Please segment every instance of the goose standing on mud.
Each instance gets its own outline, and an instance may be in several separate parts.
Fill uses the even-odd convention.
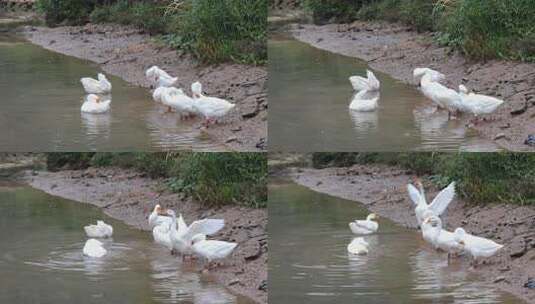
[[[367,70],[367,78],[359,76],[353,76],[349,77],[350,82],[354,90],[359,91],[353,98],[349,106],[350,110],[356,111],[365,112],[375,111],[378,106],[380,83],[371,70]]]
[[[426,200],[423,186],[420,180],[417,180],[416,183],[418,185],[419,189],[410,184],[407,185],[407,190],[411,199],[415,205],[415,212],[417,220],[419,226],[421,226],[423,221],[425,220],[424,213],[428,210],[432,211],[434,215],[439,216],[444,212],[450,203],[453,199],[455,195],[455,182],[450,183],[447,187],[440,191],[437,195],[433,200],[431,204],[428,205]]]
[[[439,108],[444,108],[448,110],[448,119],[457,112],[462,109],[462,103],[460,95],[454,90],[450,89],[438,82],[442,79],[444,79],[444,75],[436,71],[426,68],[418,68],[413,71],[413,76],[420,79],[420,85],[422,93],[428,98],[432,100]]]
[[[362,237],[358,237],[358,238],[353,239],[351,243],[347,245],[347,251],[352,254],[357,255],[364,255],[368,254],[369,250],[369,248],[368,250],[369,245]]]
[[[489,239],[472,235],[468,233],[462,228],[457,228],[454,232],[454,237],[456,242],[460,245],[463,250],[471,255],[473,259],[473,266],[476,267],[478,258],[487,258],[493,256],[497,251],[504,246]]]
[[[472,92],[468,93],[468,89],[463,85],[459,85],[459,93],[461,98],[462,104],[466,111],[470,112],[475,115],[477,123],[478,115],[489,114],[495,111],[504,101],[500,99],[493,97],[480,94],[476,94]]]
[[[376,232],[378,229],[378,223],[374,220],[378,219],[375,213],[372,213],[367,216],[366,220],[356,220],[353,222],[349,223],[349,226],[351,230],[354,234],[370,234]]]
[[[98,220],[96,225],[89,225],[84,227],[84,230],[87,236],[91,238],[107,238],[112,236],[113,234],[113,227],[110,225],[105,223],[104,221]]]
[[[112,87],[111,83],[107,80],[106,76],[101,73],[98,73],[97,78],[98,76],[98,80],[88,77],[81,78],[80,80],[82,84],[85,91],[89,94],[107,94],[111,92],[112,88]]]
[[[81,107],[81,112],[93,114],[99,114],[107,112],[110,110],[111,99],[105,100],[106,101],[101,101],[101,97],[97,95],[93,94],[89,94],[84,102]]]
[[[228,114],[236,105],[225,100],[220,98],[214,97],[204,96],[202,93],[202,86],[200,82],[196,82],[191,85],[191,90],[195,101],[195,105],[197,112],[203,116],[205,120],[205,124],[208,125],[213,122],[217,123],[218,119]]]
[[[87,240],[83,248],[83,254],[86,256],[98,258],[102,257],[107,254],[107,250],[103,247],[103,243],[95,239],[91,239]]]
[[[202,234],[197,234],[191,239],[192,245],[192,251],[198,256],[206,260],[207,260],[207,268],[210,268],[210,264],[214,261],[223,259],[229,256],[238,244],[237,243],[215,240],[207,240],[206,235],[201,233]]]

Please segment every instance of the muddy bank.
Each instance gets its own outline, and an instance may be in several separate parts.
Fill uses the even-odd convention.
[[[230,258],[224,261],[224,265],[209,272],[215,280],[237,293],[247,296],[259,303],[267,303],[267,290],[262,290],[267,279],[267,209],[256,209],[234,206],[226,206],[219,208],[203,208],[197,203],[166,190],[162,180],[149,179],[143,174],[133,171],[114,168],[98,169],[90,168],[85,170],[70,170],[57,172],[35,171],[26,171],[21,179],[33,187],[57,196],[98,206],[108,215],[124,222],[139,229],[149,231],[147,219],[153,207],[157,203],[182,213],[188,223],[196,219],[209,217],[224,219],[226,223],[225,228],[213,238],[240,243]]]
[[[135,85],[149,88],[149,83],[144,75],[145,70],[152,65],[157,65],[179,78],[178,85],[190,93],[190,84],[198,80],[202,82],[205,94],[224,98],[236,104],[235,108],[224,118],[222,123],[204,130],[207,136],[233,150],[244,151],[262,151],[267,149],[267,89],[265,83],[268,74],[265,68],[236,64],[225,64],[201,66],[188,54],[181,54],[156,42],[150,35],[132,27],[113,25],[88,24],[83,26],[49,28],[28,26],[24,28],[24,33],[28,40],[47,49],[97,63],[105,72],[118,76]],[[197,121],[200,129],[201,119]]]
[[[534,151],[535,147],[525,145],[524,142],[530,133],[535,135],[535,64],[496,60],[485,62],[470,62],[460,54],[433,42],[433,33],[418,33],[403,25],[376,22],[376,23],[358,21],[351,24],[331,24],[323,26],[309,25],[297,25],[292,27],[292,33],[296,39],[318,48],[367,61],[372,68],[389,74],[393,77],[404,82],[416,85],[412,77],[412,70],[417,67],[428,67],[439,70],[447,76],[446,85],[457,90],[458,85],[462,83],[476,92],[502,98],[507,102],[494,113],[485,116],[485,120],[476,126],[469,124],[486,139],[493,140],[506,149],[516,151]],[[519,114],[510,114],[518,110]]]
[[[535,277],[535,208],[531,207],[497,204],[485,206],[472,206],[456,197],[442,217],[446,229],[451,231],[461,226],[471,233],[492,239],[506,246],[494,256],[485,260],[485,264],[480,266],[476,270],[470,269],[481,275],[481,279],[486,281],[531,303],[535,303],[535,289],[530,289],[523,287],[529,278]],[[370,166],[357,165],[347,168],[329,168],[320,170],[312,169],[293,169],[289,176],[296,182],[313,190],[350,200],[361,202],[370,210],[382,217],[386,217],[404,226],[416,229],[416,221],[414,213],[414,209],[406,191],[406,186],[414,177],[410,171],[384,166]],[[439,192],[427,181],[426,176],[422,176],[429,201]],[[456,263],[463,263],[467,269],[469,265],[468,259],[459,259]]]

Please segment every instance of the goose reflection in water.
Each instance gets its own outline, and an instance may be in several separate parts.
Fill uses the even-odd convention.
[[[350,108],[349,113],[354,125],[354,129],[359,132],[367,132],[371,130],[377,129],[378,123],[378,110],[365,112],[352,110]],[[380,93],[377,91],[366,91],[365,96],[357,96],[359,93],[353,95],[352,101],[356,98],[376,99],[380,99]]]

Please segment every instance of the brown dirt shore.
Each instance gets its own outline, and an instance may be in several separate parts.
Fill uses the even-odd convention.
[[[213,238],[240,243],[231,257],[224,261],[224,265],[209,271],[215,280],[235,292],[250,298],[257,303],[267,304],[267,289],[262,290],[267,281],[267,210],[233,206],[225,206],[218,208],[205,208],[196,203],[177,194],[166,191],[162,180],[148,178],[143,174],[134,171],[115,168],[108,168],[100,169],[91,168],[84,170],[69,170],[56,172],[38,171],[25,171],[20,179],[31,186],[56,196],[94,205],[101,208],[106,214],[138,229],[149,231],[147,219],[155,204],[159,203],[164,207],[171,208],[182,213],[187,222],[200,218],[221,218],[225,220],[226,224],[225,228]]]
[[[150,35],[132,27],[107,24],[88,24],[84,26],[66,26],[53,28],[26,26],[23,31],[27,39],[33,43],[56,52],[95,62],[106,72],[120,77],[132,84],[148,88],[150,84],[145,78],[144,73],[147,68],[156,64],[173,75],[179,76],[178,84],[188,91],[191,83],[198,80],[202,82],[205,94],[221,97],[236,103],[236,107],[228,116],[223,119],[223,123],[206,129],[205,132],[210,138],[232,150],[243,151],[263,151],[267,149],[267,70],[263,67],[250,66],[231,63],[205,66],[200,65],[189,55],[179,55],[176,51],[155,42]]]
[[[492,239],[506,246],[494,256],[486,260],[484,265],[479,266],[475,272],[481,274],[481,278],[498,287],[530,303],[535,303],[535,290],[523,287],[529,278],[535,278],[535,208],[531,207],[499,204],[493,204],[485,206],[473,206],[456,197],[442,217],[446,229],[451,231],[461,226],[471,233]],[[406,185],[414,179],[413,173],[406,170],[380,165],[356,165],[348,168],[306,169],[292,169],[289,175],[297,183],[316,191],[362,203],[370,210],[382,217],[386,217],[406,227],[416,228],[414,209],[406,191]],[[429,201],[439,191],[426,181],[426,176],[422,176],[427,196]],[[469,267],[467,260],[463,259],[459,261]]]
[[[351,24],[331,24],[322,26],[310,25],[293,25],[291,32],[296,39],[318,48],[367,61],[371,67],[406,83],[417,84],[413,79],[412,72],[415,67],[429,67],[440,71],[447,76],[447,85],[457,90],[458,85],[462,83],[476,92],[502,98],[507,102],[491,115],[487,115],[485,120],[476,126],[469,124],[485,138],[494,141],[507,150],[520,151],[534,151],[535,147],[526,146],[524,142],[529,134],[535,134],[535,64],[498,60],[483,62],[471,62],[458,53],[446,47],[442,47],[433,42],[433,33],[418,33],[403,25],[380,22],[364,22],[358,21]],[[516,110],[520,110],[521,114],[510,114]]]

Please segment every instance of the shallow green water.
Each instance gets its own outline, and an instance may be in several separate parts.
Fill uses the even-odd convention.
[[[366,113],[350,111],[348,107],[354,93],[348,78],[353,75],[364,75],[367,67],[365,62],[352,58],[317,49],[281,34],[275,34],[268,42],[269,62],[269,77],[268,84],[270,103],[269,129],[270,137],[270,148],[279,151],[385,151],[430,150],[453,151],[457,150],[480,151],[497,150],[495,145],[480,139],[472,132],[466,130],[464,121],[458,120],[448,121],[446,111],[433,112],[434,106],[415,88],[402,83],[382,73],[375,73],[381,82],[379,108],[376,112]]]
[[[228,290],[195,271],[199,266],[182,264],[178,258],[171,256],[167,250],[154,244],[150,233],[133,229],[104,215],[100,210],[92,206],[61,199],[31,188],[0,180],[0,303],[217,303],[229,303],[246,304],[251,303],[248,299],[230,294]],[[109,254],[101,259],[93,259],[82,256],[82,249],[86,240],[83,226],[102,218],[114,227],[114,238],[104,242]]]
[[[364,237],[370,245],[370,253],[366,256],[349,256],[346,247],[354,237],[348,226],[349,221],[365,218],[368,212],[362,205],[309,190],[296,184],[279,180],[271,180],[269,187],[269,227],[270,241],[269,282],[269,298],[271,303],[349,303],[384,304],[413,303],[424,304],[461,303],[480,304],[501,303],[506,304],[521,303],[519,300],[484,283],[475,276],[465,270],[469,267],[460,259],[448,265],[446,255],[438,253],[426,246],[418,231],[406,229],[386,219],[379,218],[379,230],[377,234]]]
[[[79,80],[83,77],[95,77],[99,70],[95,64],[49,51],[6,33],[0,33],[0,130],[0,141],[3,151],[114,151],[136,150],[152,151],[184,149],[205,150],[214,150],[215,144],[202,136],[192,121],[181,121],[176,114],[164,114],[165,109],[160,105],[155,104],[148,89],[132,86],[119,78],[108,75],[113,87],[111,111],[105,114],[95,115],[80,113],[84,91]]]

